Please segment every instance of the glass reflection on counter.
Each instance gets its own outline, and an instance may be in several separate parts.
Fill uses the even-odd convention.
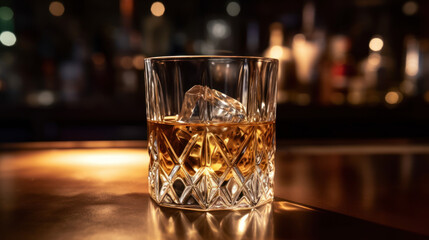
[[[149,201],[148,212],[149,224],[149,228],[152,239],[245,239],[254,239],[267,240],[274,239],[273,208],[272,204],[267,204],[257,208],[240,211],[213,211],[209,212],[191,211],[160,207],[152,201]]]

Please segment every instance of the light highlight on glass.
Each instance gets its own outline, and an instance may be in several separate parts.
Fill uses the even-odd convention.
[[[0,42],[5,46],[11,46],[15,45],[16,41],[17,41],[16,37],[14,33],[9,31],[5,31],[0,34]]]
[[[378,37],[375,37],[374,39],[373,37],[369,43],[369,47],[371,50],[376,52],[382,50],[382,49],[384,45],[384,43],[382,39]]]
[[[227,10],[228,15],[233,16],[233,17],[238,16],[241,10],[241,8],[239,4],[240,3],[235,2],[232,2],[228,3],[228,4],[226,8],[226,12]]]
[[[165,7],[163,3],[161,2],[154,2],[151,6],[151,12],[154,16],[159,17],[163,15],[165,11]]]
[[[50,3],[49,7],[49,11],[53,16],[57,16],[58,17],[63,15],[65,11],[65,7],[64,7],[63,3],[62,3],[58,1],[54,1]]]
[[[4,6],[5,7],[0,7],[0,19],[7,21],[11,20],[13,18],[14,14],[11,8]]]

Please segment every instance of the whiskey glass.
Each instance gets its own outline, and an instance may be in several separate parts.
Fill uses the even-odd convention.
[[[274,174],[276,101],[278,60],[274,59],[257,57],[205,56],[178,56],[176,57],[155,57],[145,59],[145,81],[146,109],[148,129],[148,150],[150,158],[149,171],[149,192],[152,199],[158,204],[162,206],[196,210],[218,210],[252,208],[273,201],[273,186]]]

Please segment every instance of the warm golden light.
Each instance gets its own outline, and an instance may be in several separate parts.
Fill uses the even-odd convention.
[[[406,53],[405,68],[405,72],[407,76],[411,77],[415,77],[418,75],[419,71],[419,57],[420,59],[419,52],[419,45],[418,41],[414,38],[408,38],[406,42],[406,47],[407,49]]]
[[[88,167],[93,166],[121,166],[138,165],[142,164],[141,151],[139,150],[132,150],[130,149],[126,151],[113,149],[94,149],[90,150],[75,150],[67,155],[65,154],[57,158],[56,162],[65,164],[71,166],[84,166]]]
[[[372,51],[376,51],[376,52],[381,50],[383,47],[384,43],[382,39],[378,37],[375,37],[374,39],[373,37],[369,43],[369,47]]]
[[[65,7],[64,6],[61,2],[57,1],[54,1],[50,3],[49,7],[49,11],[53,16],[57,16],[58,17],[63,15],[65,11]]]
[[[238,229],[237,227],[238,232],[240,235],[244,234],[249,224],[248,222],[249,214],[246,214],[238,220]]]
[[[393,91],[388,92],[385,96],[385,101],[389,104],[398,104],[402,99],[402,94],[399,92]]]
[[[100,190],[104,192],[120,193],[133,192],[147,192],[145,185],[147,182],[147,167],[149,163],[149,157],[146,149],[127,149],[129,148],[109,149],[105,149],[62,149],[40,150],[24,152],[10,153],[14,160],[2,166],[3,173],[18,173],[24,177],[30,176],[34,178],[43,179],[58,178],[66,182],[73,181],[80,181],[86,187],[73,189],[67,188],[57,190],[57,193],[65,195],[76,194],[94,190],[101,186]],[[4,155],[4,161],[9,155]],[[31,171],[28,171],[28,166],[31,166]]]
[[[378,53],[371,53],[368,58],[368,64],[370,69],[372,70],[378,67],[379,67],[379,66],[381,62],[381,55]]]
[[[296,72],[298,80],[302,84],[308,84],[311,80],[311,76],[314,70],[314,66],[321,53],[321,43],[314,41],[307,41],[305,34],[297,34],[293,37],[292,44],[292,54],[295,59],[296,63]]]
[[[417,75],[419,70],[419,56],[418,52],[408,52],[406,58],[406,68],[405,70],[407,75],[413,77]]]
[[[269,51],[268,55],[273,58],[280,59],[283,57],[283,47],[281,46],[273,46]]]
[[[277,201],[273,203],[276,207],[282,210],[287,211],[300,211],[307,210],[314,211],[314,209],[310,208],[300,205],[295,204],[290,202],[282,201]]]
[[[139,70],[143,70],[144,68],[144,56],[142,55],[136,55],[133,59],[133,61],[132,62],[134,67]]]
[[[224,211],[202,212],[189,211],[177,209],[162,208],[152,201],[149,201],[149,211],[147,217],[150,219],[148,229],[148,239],[176,239],[178,235],[183,239],[255,239],[274,240],[273,215],[274,208],[271,203],[250,210],[238,211]],[[294,207],[290,203],[284,203],[290,205],[289,207]],[[174,223],[180,222],[179,225]],[[276,202],[272,204],[277,204],[277,200]]]
[[[163,15],[165,11],[165,7],[163,3],[159,2],[154,2],[151,6],[151,12],[154,16],[159,17]]]

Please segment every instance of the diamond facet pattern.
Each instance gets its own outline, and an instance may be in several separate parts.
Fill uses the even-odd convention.
[[[149,151],[151,160],[150,164],[149,179],[150,194],[155,201],[161,205],[173,207],[199,209],[203,210],[247,208],[263,204],[273,199],[274,153],[275,149],[274,122],[260,123],[218,124],[214,125],[167,123],[161,123],[149,122]]]
[[[148,149],[150,157],[149,174],[149,183],[150,195],[159,205],[172,207],[202,210],[250,208],[272,201],[273,197],[277,79],[278,60],[265,58],[249,57],[196,56],[186,57],[145,58],[145,82],[146,114],[148,122]]]

